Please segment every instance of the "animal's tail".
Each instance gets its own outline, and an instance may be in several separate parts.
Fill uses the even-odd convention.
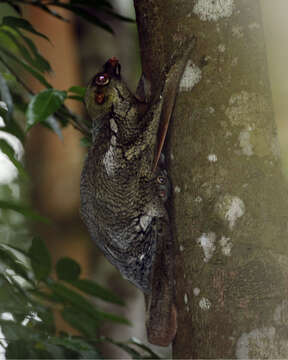
[[[157,243],[157,250],[153,266],[152,277],[152,291],[150,295],[146,295],[146,301],[147,315],[146,324],[148,341],[153,344],[163,346],[168,346],[173,340],[176,334],[177,328],[177,312],[174,301],[174,277],[173,270],[174,266],[173,262],[173,244],[172,233],[171,235],[169,224],[165,223],[163,224],[159,221],[163,229],[159,229]]]

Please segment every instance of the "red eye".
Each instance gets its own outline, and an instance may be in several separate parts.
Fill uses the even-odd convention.
[[[109,74],[103,73],[99,73],[101,74],[97,74],[94,78],[93,81],[93,85],[104,86],[108,84],[109,84],[110,80],[109,76],[107,75]]]

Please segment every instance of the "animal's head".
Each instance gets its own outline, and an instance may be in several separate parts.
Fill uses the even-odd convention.
[[[85,102],[88,113],[93,122],[100,122],[105,116],[110,114],[118,103],[122,85],[120,72],[121,68],[118,61],[114,56],[105,63],[103,67],[103,71],[96,74],[91,80],[88,85],[85,96]]]

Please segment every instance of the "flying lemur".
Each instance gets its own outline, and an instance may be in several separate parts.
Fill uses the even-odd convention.
[[[108,260],[121,272],[122,276],[134,284],[145,294],[147,317],[146,322],[148,339],[151,343],[166,346],[173,340],[177,329],[177,312],[174,303],[174,278],[173,274],[174,246],[166,205],[170,186],[165,164],[165,158],[161,152],[178,90],[179,83],[189,56],[191,47],[187,47],[181,57],[167,71],[164,86],[157,96],[148,95],[147,82],[142,78],[136,95],[132,94],[121,77],[120,65],[117,59],[113,57],[104,64],[103,69],[92,78],[86,90],[85,101],[88,113],[92,121],[92,145],[89,150],[82,173],[80,189],[81,199],[81,216],[89,231],[91,237],[103,252]]]

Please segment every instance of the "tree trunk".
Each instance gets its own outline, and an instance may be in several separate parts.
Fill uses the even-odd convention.
[[[287,245],[288,203],[286,182],[281,173],[281,164],[273,114],[260,9],[258,0],[176,0],[168,2],[163,0],[134,0],[136,10],[144,74],[151,82],[153,91],[164,81],[163,69],[181,55],[183,45],[195,34],[197,43],[180,84],[179,92],[171,123],[167,152],[170,156],[169,169],[173,184],[173,207],[170,214],[174,229],[174,236],[177,243],[176,272],[178,320],[178,331],[173,348],[174,358],[286,358],[288,351],[287,321],[288,315],[287,286],[286,282],[288,270]]]

